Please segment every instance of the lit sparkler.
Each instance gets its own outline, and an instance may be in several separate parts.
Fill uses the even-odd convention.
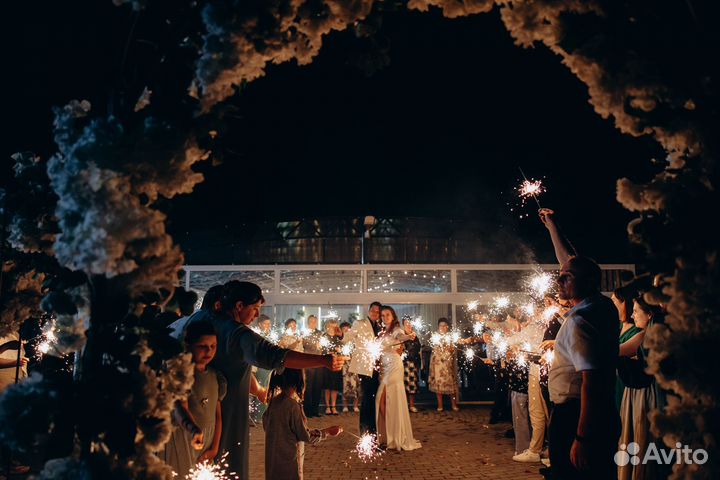
[[[443,339],[443,335],[438,332],[434,332],[431,334],[430,341],[431,345],[435,346],[439,346],[442,343]]]
[[[341,355],[346,357],[351,355],[354,349],[354,345],[352,342],[345,344],[341,347]]]
[[[526,354],[521,352],[521,353],[518,354],[517,358],[517,362],[518,366],[522,367],[526,367],[527,365],[527,361]]]
[[[544,353],[543,357],[546,365],[551,366],[554,360],[554,350],[548,350]]]
[[[374,366],[377,362],[382,353],[383,347],[381,340],[376,339],[372,341],[367,343],[366,349],[368,357],[368,361]]]
[[[559,312],[559,307],[555,306],[550,306],[545,309],[542,314],[543,319],[545,322],[549,322],[553,317],[555,314]]]
[[[370,433],[366,433],[361,436],[357,436],[349,432],[348,433],[358,439],[355,449],[359,459],[365,463],[374,460],[383,453],[377,443],[377,439],[376,435]]]
[[[541,298],[553,288],[553,277],[550,273],[544,272],[537,272],[527,280],[527,286],[531,295],[537,298]]]
[[[414,330],[420,332],[425,329],[425,324],[424,324],[422,316],[416,316],[411,320],[411,324],[412,324]]]
[[[58,340],[54,332],[55,325],[53,320],[48,326],[42,335],[42,342],[37,346],[37,350],[43,355],[47,354],[51,350]]]
[[[533,316],[535,312],[535,305],[531,303],[530,303],[523,305],[522,310],[529,316]]]
[[[468,361],[472,361],[475,355],[475,352],[473,348],[469,347],[466,349],[465,350],[465,355]]]
[[[466,307],[468,311],[472,311],[476,310],[479,305],[480,302],[477,300],[472,300],[466,304]]]
[[[325,349],[329,348],[331,343],[329,338],[324,336],[321,336],[319,340],[319,344],[321,348]]]
[[[510,304],[510,300],[509,298],[505,296],[500,296],[502,297],[497,297],[493,300],[493,304],[495,308],[499,310],[502,309],[507,308]]]
[[[542,208],[537,197],[539,195],[545,192],[546,190],[541,180],[529,180],[524,173],[520,167],[520,171],[524,179],[520,186],[517,189],[520,197],[523,203],[530,197],[534,199],[538,207],[538,210]]]
[[[460,332],[455,330],[450,333],[450,339],[453,344],[458,342],[460,340],[461,336]]]
[[[484,327],[484,323],[482,322],[475,322],[473,325],[473,331],[474,335],[478,336],[478,335],[482,334]]]
[[[271,330],[267,337],[270,342],[277,344],[280,338],[280,336],[279,332],[275,330]]]
[[[239,475],[234,472],[227,472],[228,464],[226,460],[228,454],[227,452],[221,456],[218,463],[214,464],[207,460],[195,465],[185,477],[188,480],[231,480],[238,479]]]

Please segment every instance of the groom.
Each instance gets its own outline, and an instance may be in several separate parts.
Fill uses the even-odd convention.
[[[379,385],[379,373],[367,350],[368,343],[373,342],[381,329],[379,322],[380,318],[381,302],[372,302],[369,307],[367,318],[356,320],[349,331],[343,337],[343,343],[354,342],[355,346],[349,368],[349,373],[355,373],[359,375],[362,398],[359,417],[359,431],[361,435],[367,433],[376,434],[375,398]]]

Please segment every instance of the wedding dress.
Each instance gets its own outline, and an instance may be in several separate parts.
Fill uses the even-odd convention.
[[[421,442],[414,440],[404,384],[404,368],[402,358],[397,352],[398,344],[411,338],[398,327],[392,332],[381,337],[382,345],[380,384],[376,397],[376,414],[379,443],[386,443],[388,449],[411,450],[421,448]],[[385,395],[385,415],[380,415],[380,406],[384,391]]]

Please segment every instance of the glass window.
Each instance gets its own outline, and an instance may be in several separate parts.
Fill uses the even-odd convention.
[[[281,272],[280,284],[281,284],[279,293],[284,294],[288,293],[293,294],[328,293],[359,293],[361,290],[361,271],[348,270],[290,271],[286,270]]]
[[[436,293],[449,292],[451,287],[450,270],[370,270],[368,273],[368,292],[397,293]]]

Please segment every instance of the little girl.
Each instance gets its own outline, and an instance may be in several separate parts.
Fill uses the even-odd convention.
[[[221,402],[227,391],[227,382],[222,374],[208,366],[216,354],[217,346],[217,335],[211,323],[206,321],[197,321],[190,324],[186,329],[185,340],[186,349],[192,354],[192,359],[195,365],[195,379],[187,401],[176,403],[173,418],[176,426],[164,451],[164,461],[172,467],[178,478],[183,479],[196,464],[206,460],[212,461],[218,454],[222,427]]]
[[[286,368],[281,374],[274,373],[271,377],[268,389],[268,399],[269,405],[263,416],[263,425],[266,437],[265,448],[265,470],[267,479],[302,480],[303,476],[304,448],[305,442],[315,444],[329,436],[333,437],[339,435],[342,431],[341,426],[333,426],[322,429],[308,429],[307,420],[300,403],[303,397],[305,387],[304,374],[302,370],[290,369]]]

